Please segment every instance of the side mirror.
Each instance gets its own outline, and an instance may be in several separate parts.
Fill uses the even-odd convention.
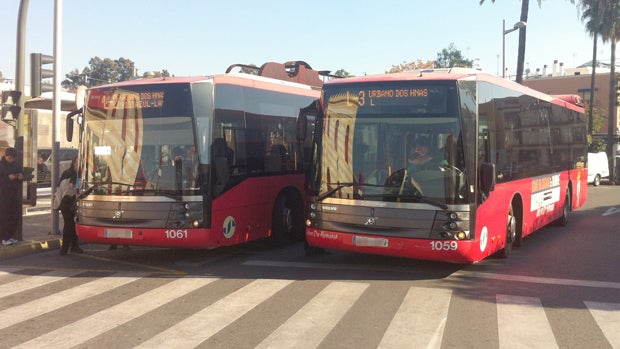
[[[80,108],[76,110],[69,113],[66,118],[66,138],[68,142],[72,142],[73,132],[73,124],[74,126],[73,116],[78,115],[78,118],[81,118],[81,115],[83,108]]]
[[[490,192],[494,190],[496,183],[496,171],[495,164],[489,163],[482,163],[480,170],[480,185],[481,189],[485,194],[489,194]]]

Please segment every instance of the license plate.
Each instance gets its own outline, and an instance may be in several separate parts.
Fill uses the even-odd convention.
[[[378,247],[388,247],[388,240],[384,238],[376,238],[364,237],[354,236],[353,239],[353,243],[355,246]]]
[[[128,229],[105,229],[104,232],[104,237],[107,238],[123,238],[130,239],[134,236],[132,230]]]

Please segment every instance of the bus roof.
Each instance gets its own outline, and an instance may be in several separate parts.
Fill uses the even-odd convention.
[[[353,83],[392,82],[397,81],[444,81],[473,80],[482,81],[490,83],[513,90],[556,104],[584,113],[583,107],[574,103],[579,98],[569,98],[549,95],[509,80],[494,75],[470,68],[457,68],[445,69],[441,69],[432,69],[416,70],[404,72],[380,74],[329,80],[325,82],[325,86]]]
[[[216,83],[227,83],[271,89],[267,84],[272,84],[283,87],[285,91],[287,87],[305,89],[312,89],[319,90],[324,83],[318,76],[329,76],[328,72],[324,71],[315,71],[305,61],[292,61],[283,63],[268,62],[259,67],[241,64],[234,64],[228,67],[224,74],[205,76],[183,77],[166,77],[148,78],[124,81],[95,87],[93,88],[103,88],[129,86],[144,85],[171,84],[182,83],[194,83],[204,81],[212,81]],[[231,72],[236,68],[241,68],[247,71],[256,71],[256,74],[250,74],[242,72]]]

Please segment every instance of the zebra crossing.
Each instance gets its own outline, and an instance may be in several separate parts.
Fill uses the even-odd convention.
[[[227,336],[241,347],[256,348],[327,348],[336,346],[335,333],[359,337],[360,347],[397,348],[441,348],[444,339],[457,333],[468,332],[478,317],[496,317],[496,327],[476,332],[489,347],[512,348],[561,348],[557,333],[570,332],[570,326],[581,326],[585,324],[558,324],[551,321],[540,298],[506,294],[495,294],[495,311],[472,314],[462,328],[455,328],[456,321],[448,321],[452,309],[461,297],[456,290],[406,283],[396,293],[395,307],[386,307],[387,316],[376,316],[379,308],[365,309],[364,295],[380,287],[378,283],[358,281],[258,279],[228,279],[206,276],[169,277],[144,273],[126,272],[110,272],[99,275],[78,270],[55,270],[35,274],[5,269],[0,272],[0,348],[94,348],[98,347],[159,348],[226,347]],[[591,347],[605,347],[620,348],[620,304],[583,299],[583,319],[590,319],[598,335]],[[354,327],[355,317],[346,316],[353,311],[365,317],[390,319],[380,325],[381,338],[365,338],[366,333]],[[267,302],[271,306],[286,308],[282,316],[269,321],[260,316]],[[79,317],[65,315],[78,305],[82,309]],[[88,304],[105,301],[108,306],[88,308]],[[384,297],[393,297],[391,292]]]

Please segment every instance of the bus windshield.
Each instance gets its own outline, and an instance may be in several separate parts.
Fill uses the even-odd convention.
[[[454,83],[436,83],[432,85],[407,82],[394,83],[354,84],[343,87],[336,84],[325,87],[324,101],[325,113],[319,158],[321,175],[317,193],[321,198],[332,197],[393,202],[426,202],[442,208],[447,204],[465,202],[465,171],[457,94]]]
[[[103,194],[131,193],[135,191],[162,193],[169,191],[180,192],[193,191],[199,189],[195,176],[199,159],[195,150],[190,89],[189,84],[159,84],[95,89],[91,90],[87,98],[84,116],[84,138],[82,142],[82,177],[87,188],[94,186],[97,192]]]

